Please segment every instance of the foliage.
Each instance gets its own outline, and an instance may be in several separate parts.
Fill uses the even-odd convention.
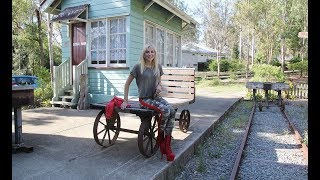
[[[51,84],[51,75],[49,71],[49,70],[44,67],[39,67],[36,72],[36,76],[38,77],[39,83],[39,88],[35,89],[34,93],[35,101],[35,105],[36,107],[45,106],[49,106],[50,104],[50,100],[51,100],[53,96],[53,92]]]
[[[234,60],[230,60],[229,63],[229,67],[228,71],[234,72],[239,71],[241,71],[245,70],[245,65],[243,61],[239,61],[238,59],[232,59]]]
[[[46,107],[50,106],[50,100],[51,100],[53,96],[53,92],[51,84],[49,83],[50,84],[45,84],[40,87],[36,89],[35,88],[34,95],[34,103],[35,107],[41,107],[46,106]]]
[[[240,71],[245,69],[245,67],[244,63],[238,60],[234,59],[234,60],[227,59],[223,59],[221,60],[220,61],[220,71],[222,72],[226,72],[230,71],[233,72]],[[213,60],[209,62],[209,69],[212,71],[217,71],[217,61]]]
[[[242,35],[242,47],[241,57],[243,52],[250,52],[253,44],[256,52],[255,59],[258,63],[265,63],[270,64],[273,58],[281,55],[281,46],[284,45],[286,49],[286,54],[295,55],[300,55],[303,57],[307,57],[307,52],[308,46],[307,39],[303,40],[297,36],[300,31],[307,31],[308,23],[308,0],[292,0],[280,1],[240,0],[235,2],[235,15],[232,17],[233,23],[239,30],[235,32]]]
[[[210,71],[217,71],[218,65],[217,66],[217,61],[213,60],[211,62],[210,60],[208,67]]]
[[[296,63],[301,61],[302,59],[298,56],[293,57],[290,61],[290,63]]]
[[[301,76],[302,76],[303,73],[307,73],[308,71],[308,61],[306,60],[302,61],[301,61],[294,63],[292,63],[288,64],[288,69],[291,70],[297,70],[301,71],[300,77]]]
[[[47,33],[47,24],[45,14],[41,13],[37,14],[39,1],[31,0],[13,0],[12,3],[12,74],[16,74],[33,75],[38,77],[39,87],[34,91],[35,101],[35,105],[38,106],[48,105],[53,95],[51,84],[51,73],[49,72],[50,66],[49,51]],[[60,45],[54,42],[53,47],[53,57],[54,65],[60,64],[62,54]],[[39,22],[38,19],[42,19]]]
[[[239,52],[240,54],[239,50],[239,46],[238,45],[234,45],[232,49],[232,53],[231,57],[234,59],[239,59]]]
[[[220,72],[224,72],[228,71],[229,67],[229,62],[226,60],[220,60]],[[212,71],[217,71],[218,67],[217,61],[213,60],[215,61],[211,61],[209,65],[209,69]]]
[[[278,67],[281,67],[281,64],[278,59],[274,58],[273,59],[270,64],[270,65]]]
[[[35,74],[39,79],[40,87],[43,86],[47,85],[45,84],[50,84],[51,82],[51,74],[47,68],[43,67],[38,67],[36,70]]]
[[[256,62],[254,63],[260,64],[267,63],[267,58],[265,54],[260,51],[258,51],[255,55],[254,61]]]
[[[252,70],[254,74],[254,77],[249,81],[267,82],[285,82],[286,78],[285,74],[284,73],[281,69],[281,67],[278,67],[270,65],[265,64],[261,64],[259,65],[254,65],[252,68]]]

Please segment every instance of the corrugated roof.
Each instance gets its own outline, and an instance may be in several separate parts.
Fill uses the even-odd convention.
[[[78,16],[86,10],[89,5],[90,4],[86,4],[77,6],[71,7],[69,7],[63,10],[62,12],[57,15],[53,16],[52,21],[60,21],[73,19],[78,18]]]
[[[212,54],[214,55],[218,52],[214,49],[210,48],[203,45],[197,44],[188,44],[183,46],[182,47],[182,52],[189,52],[193,53],[206,54]]]

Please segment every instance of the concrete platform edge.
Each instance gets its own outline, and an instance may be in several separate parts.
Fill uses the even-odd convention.
[[[173,162],[168,162],[168,164],[156,174],[151,178],[154,180],[165,180],[174,179],[178,173],[182,170],[183,167],[195,154],[197,147],[202,144],[207,137],[209,137],[212,131],[216,126],[216,125],[222,121],[225,117],[243,98],[239,98],[236,102],[225,111],[222,116],[218,118],[218,120],[213,123],[207,130],[202,133],[198,139],[197,139],[188,147],[182,153],[177,156]],[[165,154],[164,157],[165,159]]]

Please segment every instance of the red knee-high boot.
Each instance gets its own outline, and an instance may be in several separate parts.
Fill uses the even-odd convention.
[[[164,153],[165,155],[165,146],[164,135],[164,131],[160,130],[158,132],[157,141],[156,141],[160,148],[161,156],[161,158]]]
[[[167,157],[167,161],[173,161],[175,157],[175,156],[172,151],[171,148],[171,135],[165,135],[165,141],[164,139],[165,143],[165,153]]]

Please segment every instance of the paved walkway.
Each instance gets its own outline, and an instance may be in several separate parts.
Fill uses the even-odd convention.
[[[96,143],[93,138],[93,125],[95,118],[99,111],[94,109],[87,110],[83,110],[56,108],[39,108],[22,111],[23,126],[22,133],[23,131],[22,139],[25,145],[33,146],[33,152],[12,154],[12,179],[15,180],[44,180],[48,179],[53,180],[91,180],[118,179],[116,180],[128,179],[132,180],[137,179],[172,179],[179,170],[193,156],[195,147],[210,131],[214,127],[214,123],[227,112],[232,105],[244,96],[244,92],[229,93],[217,92],[209,92],[211,90],[197,89],[196,94],[196,102],[184,107],[179,107],[177,115],[180,115],[181,110],[188,109],[191,114],[191,122],[188,132],[184,133],[179,130],[178,121],[173,132],[172,149],[176,156],[175,161],[171,162],[167,162],[165,158],[161,159],[159,150],[152,158],[145,158],[139,151],[137,141],[137,134],[121,132],[116,142],[113,146],[107,148],[103,148]],[[139,129],[140,121],[138,117],[132,114],[121,114],[121,127],[135,130]],[[12,121],[12,129],[14,130],[14,124]],[[12,134],[14,143],[14,132]]]

